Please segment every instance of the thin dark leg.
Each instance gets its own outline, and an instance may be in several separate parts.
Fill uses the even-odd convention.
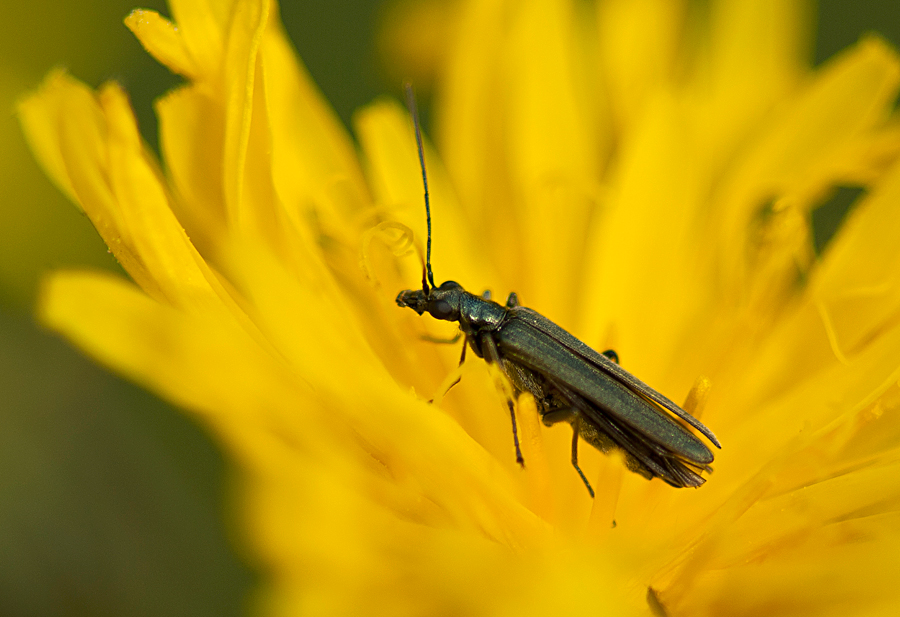
[[[620,365],[618,354],[612,349],[607,350],[602,352],[602,355],[606,357],[613,362]]]
[[[515,404],[511,399],[507,398],[507,404],[510,411],[514,443],[516,454],[516,461],[520,466],[524,468],[524,459],[520,449],[520,446],[517,431],[517,423],[515,413]]]
[[[502,372],[502,366],[498,350],[495,342],[490,333],[481,336],[481,348],[484,354],[484,358],[491,364],[496,365]],[[507,403],[511,417],[514,442],[516,453],[516,460],[519,465],[524,467],[524,459],[521,452],[517,431],[517,425],[515,413],[515,403],[511,398],[507,397]]]
[[[462,349],[461,355],[458,366],[462,366],[465,360],[466,354],[466,349],[469,343],[464,342]],[[444,391],[442,397],[446,395],[455,385],[459,384],[461,380],[461,375],[456,380],[449,385]],[[427,402],[431,403],[435,400],[432,398]]]
[[[454,344],[459,341],[462,335],[462,331],[458,331],[454,336],[450,338],[446,338],[434,337],[427,334],[421,335],[421,339],[431,343],[440,344]]]
[[[543,424],[548,427],[561,422],[573,423],[577,413],[572,407],[560,407],[544,413],[541,417]]]
[[[466,354],[466,350],[468,346],[467,343],[464,342],[462,349],[461,355],[458,366],[462,366],[465,360]],[[445,396],[455,385],[459,384],[461,380],[461,376],[448,386],[444,393]]]
[[[589,482],[584,474],[578,464],[578,456],[577,449],[579,433],[578,432],[578,426],[580,422],[577,420],[572,424],[573,428],[572,450],[571,451],[572,457],[571,462],[585,485],[589,493],[591,498],[594,498],[594,492]]]

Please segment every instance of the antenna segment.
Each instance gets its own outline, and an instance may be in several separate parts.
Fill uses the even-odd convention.
[[[427,233],[426,254],[426,267],[427,279],[432,288],[436,288],[433,276],[431,264],[431,252],[432,236],[430,206],[428,183],[424,155],[424,150],[417,107],[414,93],[411,85],[408,81],[404,86],[408,107],[413,120],[424,189],[424,196],[426,212]]]

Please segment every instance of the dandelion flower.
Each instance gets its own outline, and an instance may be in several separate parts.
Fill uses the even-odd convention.
[[[409,119],[398,103],[385,99],[358,112],[353,145],[283,36],[274,4],[263,0],[212,4],[172,0],[172,22],[151,11],[136,11],[125,21],[149,52],[186,81],[159,101],[161,166],[141,141],[125,93],[114,83],[93,91],[58,70],[19,109],[33,151],[55,182],[90,218],[132,281],[94,272],[55,272],[45,281],[40,318],[95,358],[197,415],[240,465],[243,537],[269,576],[257,604],[266,614],[786,614],[874,614],[896,610],[900,533],[900,128],[891,111],[900,81],[900,57],[881,40],[870,36],[814,72],[805,65],[806,16],[801,3],[717,0],[700,16],[688,2],[603,0],[596,7],[560,0],[462,2],[453,14],[452,42],[435,74],[438,147],[426,150],[433,189],[435,272],[470,289],[517,290],[521,299],[597,349],[616,348],[625,367],[672,398],[684,397],[702,375],[712,384],[702,419],[724,443],[705,486],[680,490],[626,472],[620,460],[582,447],[582,466],[598,493],[592,501],[568,461],[569,431],[538,426],[533,402],[523,397],[518,412],[526,469],[516,466],[503,400],[483,362],[466,362],[459,385],[434,404],[425,403],[455,377],[458,350],[424,341],[421,335],[450,336],[446,324],[421,319],[393,304],[398,291],[417,285],[424,222],[419,173]],[[810,214],[842,186],[862,190],[847,220],[820,256],[812,249]]]

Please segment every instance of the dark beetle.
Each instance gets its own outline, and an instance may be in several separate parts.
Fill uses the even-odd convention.
[[[505,306],[466,291],[456,282],[448,281],[437,287],[402,291],[397,298],[397,304],[442,320],[458,322],[468,344],[476,355],[500,367],[518,392],[531,392],[545,426],[564,421],[573,425],[572,462],[593,496],[593,491],[577,464],[577,442],[578,436],[605,453],[617,447],[624,452],[628,468],[647,478],[659,477],[674,487],[698,487],[704,482],[700,470],[708,471],[714,455],[698,438],[664,411],[670,412],[699,431],[718,447],[719,443],[711,431],[677,405],[620,367],[613,352],[598,353],[540,314],[518,304],[516,295],[511,293]],[[517,461],[523,461],[516,438]],[[515,436],[515,417],[513,413],[513,428]]]
[[[426,265],[421,290],[401,291],[396,300],[399,307],[409,307],[421,315],[427,311],[434,318],[458,323],[468,345],[478,357],[498,366],[512,383],[517,393],[532,393],[544,424],[548,426],[560,422],[568,422],[573,426],[572,463],[593,497],[593,490],[577,463],[578,436],[604,453],[616,447],[624,452],[627,468],[649,479],[657,476],[674,487],[699,487],[704,481],[700,471],[709,471],[715,456],[702,441],[672,417],[670,413],[698,431],[717,447],[722,447],[711,431],[680,407],[620,367],[614,351],[598,353],[534,310],[520,306],[515,293],[510,294],[505,307],[491,300],[488,291],[481,297],[466,291],[452,280],[435,287],[430,261],[431,245],[430,207],[421,136],[411,88],[407,87],[407,96],[414,122],[424,186],[428,233]],[[519,446],[513,400],[507,400],[512,420],[517,462],[524,463]]]

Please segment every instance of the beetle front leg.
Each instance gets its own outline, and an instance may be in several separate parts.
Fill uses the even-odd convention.
[[[453,337],[449,338],[444,338],[436,337],[426,334],[421,335],[421,339],[425,341],[437,344],[454,344],[459,341],[462,335],[462,331],[458,331]]]
[[[441,392],[439,397],[436,396],[428,401],[429,403],[433,403],[436,398],[443,399],[450,390],[450,389],[461,382],[461,372],[452,383],[451,383]],[[468,336],[463,345],[457,371],[460,371],[466,357],[466,350],[468,346]],[[459,336],[455,339],[458,340]]]

